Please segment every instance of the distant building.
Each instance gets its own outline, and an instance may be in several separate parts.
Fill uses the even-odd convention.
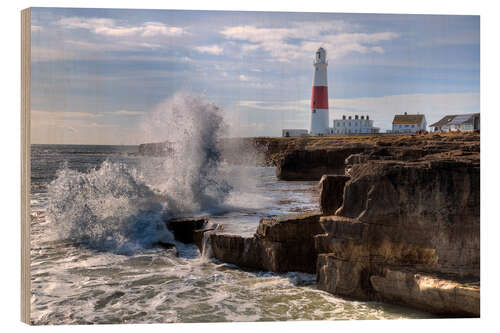
[[[342,119],[337,119],[333,120],[333,128],[331,128],[331,134],[370,134],[379,132],[379,128],[373,126],[373,120],[370,120],[368,115],[366,116],[361,116],[355,115],[353,120],[351,116],[347,117],[343,114]]]
[[[426,118],[425,120],[425,115],[420,114],[408,115],[406,112],[402,115],[395,115],[392,124],[392,133],[414,133],[420,131],[425,131],[427,127]]]
[[[282,136],[285,137],[298,137],[307,136],[308,134],[308,130],[306,129],[283,129],[282,132]]]
[[[470,113],[472,114],[452,115],[448,115],[444,117],[436,123],[430,125],[431,129],[435,132],[442,132],[465,131],[480,130],[480,113]]]

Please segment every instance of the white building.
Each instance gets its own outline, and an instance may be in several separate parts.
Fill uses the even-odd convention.
[[[337,119],[333,120],[333,128],[331,128],[331,134],[370,134],[379,132],[379,128],[373,126],[373,120],[370,120],[368,115],[366,116],[361,116],[355,115],[353,120],[352,116],[347,117],[344,115],[341,119]]]
[[[405,111],[404,115],[395,115],[392,124],[392,133],[414,133],[420,131],[426,131],[427,125],[425,115],[420,114],[408,115]]]
[[[307,136],[308,134],[308,130],[306,129],[283,129],[282,132],[282,136],[285,137],[300,137]]]
[[[472,113],[470,114],[452,115],[448,115],[444,117],[439,121],[435,123],[430,125],[434,132],[444,132],[463,131],[467,131],[480,130],[480,113]]]

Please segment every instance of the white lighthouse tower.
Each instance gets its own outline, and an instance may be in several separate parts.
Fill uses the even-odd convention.
[[[311,116],[310,135],[326,134],[329,133],[328,89],[327,76],[327,67],[328,63],[326,59],[326,50],[321,47],[316,52],[315,59],[313,63],[314,69],[311,105]]]

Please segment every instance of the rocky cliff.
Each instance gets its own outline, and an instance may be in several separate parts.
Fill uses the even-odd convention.
[[[278,272],[297,271],[316,273],[319,288],[337,295],[366,300],[381,300],[405,305],[448,316],[480,316],[480,142],[478,134],[455,134],[375,138],[371,142],[351,143],[343,147],[331,147],[327,149],[285,151],[279,162],[278,175],[285,179],[319,179],[321,214],[282,216],[262,220],[253,238],[222,233],[214,228],[195,230],[193,238],[201,249],[208,245],[212,256],[222,261],[248,268]]]
[[[480,242],[480,188],[479,137],[472,135],[454,137],[454,141],[443,140],[442,145],[434,139],[433,143],[416,150],[414,146],[386,147],[351,156],[347,160],[346,179],[337,175],[323,177],[321,184],[321,212],[332,216],[323,216],[320,220],[324,233],[315,236],[316,248],[318,252],[317,273],[319,288],[340,295],[365,299],[378,299],[405,304],[438,313],[471,316],[479,316]]]

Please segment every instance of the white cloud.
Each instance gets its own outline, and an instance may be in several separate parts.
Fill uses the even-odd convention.
[[[150,21],[135,25],[130,25],[122,24],[115,20],[106,18],[93,18],[71,17],[68,18],[63,18],[55,22],[56,26],[56,32],[62,29],[81,29],[89,31],[92,35],[79,38],[79,34],[62,34],[55,45],[39,47],[35,46],[32,50],[32,58],[34,62],[40,61],[61,60],[86,59],[103,59],[103,57],[125,58],[128,55],[106,54],[108,52],[139,50],[154,50],[171,46],[167,38],[189,34],[183,27],[168,26],[160,22],[156,22]],[[31,26],[35,30],[42,27],[36,26]]]
[[[306,108],[306,104],[311,103],[307,100],[301,100],[282,102],[271,102],[255,101],[246,100],[238,102],[238,106],[253,109],[263,110],[286,111],[295,111]]]
[[[251,79],[251,78],[245,75],[241,74],[240,76],[239,74],[239,80],[242,81],[250,81]]]
[[[139,116],[144,115],[144,113],[139,111],[121,110],[117,110],[119,111],[114,111],[110,113],[114,115],[127,116]]]
[[[31,117],[38,117],[48,119],[82,119],[99,118],[103,116],[102,114],[99,114],[87,112],[75,112],[55,111],[51,111],[39,110],[35,109],[31,111]]]
[[[298,22],[292,23],[290,28],[263,28],[250,25],[227,27],[219,32],[229,39],[242,41],[241,49],[246,52],[262,49],[269,52],[272,56],[283,62],[287,62],[293,59],[308,57],[321,45],[329,51],[329,59],[339,58],[353,52],[364,53],[383,53],[384,49],[380,46],[375,44],[397,38],[399,34],[392,32],[360,33],[352,32],[357,26],[348,24],[342,21],[329,21],[327,22]]]
[[[216,45],[211,45],[209,46],[201,46],[195,47],[195,50],[201,53],[206,53],[216,55],[222,55],[224,50],[220,46]]]
[[[244,52],[253,51],[258,49],[261,48],[261,44],[243,44],[241,47]]]
[[[168,26],[160,22],[145,22],[139,25],[119,25],[115,20],[106,18],[93,18],[70,17],[57,20],[57,24],[68,29],[86,29],[98,35],[111,36],[117,37],[124,36],[136,36],[149,37],[161,35],[170,36],[178,36],[186,33],[182,27]]]

